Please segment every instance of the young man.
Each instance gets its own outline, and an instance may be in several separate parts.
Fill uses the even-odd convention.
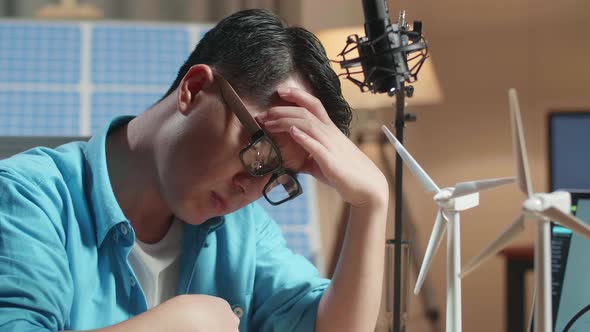
[[[13,331],[55,331],[62,330],[143,331],[369,331],[374,328],[380,302],[388,189],[383,173],[346,137],[351,111],[341,95],[339,83],[317,38],[301,28],[286,28],[277,17],[265,11],[251,10],[230,15],[206,34],[183,66],[168,93],[155,105],[138,116],[117,118],[87,143],[74,142],[53,150],[38,148],[0,162],[0,330]],[[294,174],[304,172],[335,188],[351,207],[347,233],[333,281],[321,279],[311,264],[287,249],[277,226],[254,201],[262,195],[277,205],[302,193]]]

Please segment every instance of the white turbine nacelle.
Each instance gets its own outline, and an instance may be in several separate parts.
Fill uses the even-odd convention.
[[[442,189],[434,195],[433,199],[437,202],[442,202],[450,200],[452,198],[452,194],[454,190],[454,188],[452,187],[448,187]]]
[[[450,188],[445,188],[435,195],[434,199],[443,210],[459,211],[463,211],[474,207],[479,205],[479,193],[475,193],[453,198],[448,198],[452,193],[452,191],[446,191]]]
[[[534,217],[539,217],[538,213],[546,210],[552,207],[558,208],[560,210],[565,213],[569,213],[571,204],[571,197],[568,192],[560,191],[556,191],[551,193],[536,193],[531,195],[531,197],[526,199],[523,204],[523,211],[526,215],[530,215]]]

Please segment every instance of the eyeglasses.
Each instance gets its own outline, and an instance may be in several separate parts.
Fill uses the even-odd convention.
[[[278,205],[290,200],[302,194],[303,190],[295,175],[295,173],[282,167],[282,159],[281,154],[277,146],[271,139],[262,129],[248,111],[241,99],[232,87],[221,75],[214,73],[214,77],[220,89],[222,97],[230,109],[237,117],[244,127],[250,136],[250,142],[245,148],[240,151],[239,157],[244,168],[251,176],[260,177],[270,174],[273,174],[263,189],[263,195],[268,202],[273,205]]]

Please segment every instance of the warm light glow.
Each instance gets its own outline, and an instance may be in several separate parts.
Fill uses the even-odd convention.
[[[429,57],[424,64],[418,75],[418,81],[412,84],[415,89],[413,97],[406,99],[408,105],[430,105],[442,102],[443,96],[434,68],[432,61],[432,57]],[[394,98],[387,96],[387,94],[373,94],[369,92],[361,92],[359,88],[353,83],[341,76],[343,95],[352,107],[357,110],[383,108],[390,107],[394,102]],[[319,31],[316,34],[324,46],[330,60],[342,60],[337,56],[346,45],[347,36],[354,34],[358,34],[360,38],[365,35],[363,27],[349,27],[345,28],[338,28]],[[333,69],[339,74],[344,72],[337,63],[332,63]],[[351,57],[355,57],[359,54],[351,55]]]
[[[37,17],[47,19],[86,19],[91,20],[96,19],[100,19],[104,17],[104,12],[100,9],[92,4],[85,3],[79,4],[77,0],[62,0],[57,4],[50,4],[43,7],[37,12]]]

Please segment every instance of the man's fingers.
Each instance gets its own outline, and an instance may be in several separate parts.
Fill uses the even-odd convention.
[[[322,144],[329,145],[329,140],[327,139],[326,128],[323,128],[324,124],[320,122],[316,121],[314,122],[303,119],[293,118],[281,118],[281,119],[269,121],[264,123],[263,127],[268,133],[290,132],[293,126],[297,127],[301,131],[302,131],[307,135],[318,141]]]
[[[301,89],[289,87],[279,87],[277,91],[280,97],[285,100],[296,104],[308,110],[313,114],[325,124],[330,124],[332,122],[322,104],[320,100],[314,96],[307,92]]]
[[[288,132],[295,141],[303,147],[318,164],[322,165],[329,165],[329,157],[330,153],[322,144],[295,126],[291,126]]]
[[[271,108],[267,111],[259,113],[254,117],[261,123],[287,117],[292,118],[311,119],[316,116],[313,115],[307,110],[301,107],[295,106],[277,106]]]

